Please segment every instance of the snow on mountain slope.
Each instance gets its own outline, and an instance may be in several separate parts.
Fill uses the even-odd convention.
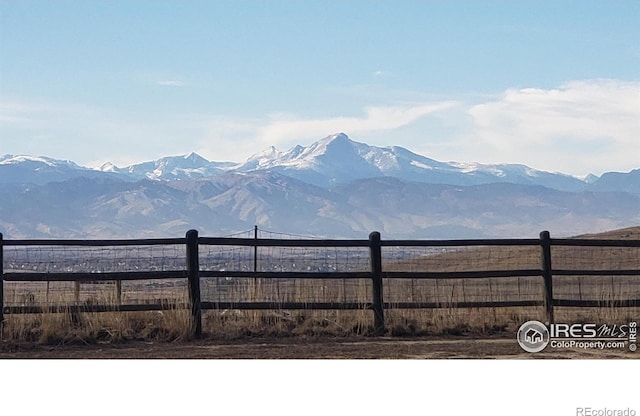
[[[273,148],[250,158],[248,163],[240,165],[236,170],[245,172],[257,170],[268,170],[275,171],[322,186],[338,183],[344,183],[354,180],[372,177],[389,176],[394,176],[405,171],[412,172],[421,172],[426,167],[430,169],[438,169],[445,165],[440,163],[412,153],[405,149],[396,147],[390,148],[380,148],[352,141],[345,133],[340,133],[329,136],[306,147],[298,145],[286,152],[281,152]],[[261,161],[256,165],[255,160]]]
[[[0,157],[0,165],[6,165],[29,164],[36,166],[41,166],[58,167],[65,166],[71,168],[81,168],[73,162],[69,161],[63,161],[41,156],[15,155],[8,155],[10,154]]]
[[[0,158],[0,192],[8,197],[0,199],[0,232],[13,237],[106,237],[181,236],[188,228],[196,228],[204,234],[219,235],[250,228],[254,225],[295,234],[351,237],[366,236],[371,230],[381,230],[388,238],[438,238],[536,235],[541,229],[549,229],[556,235],[572,235],[640,224],[640,169],[625,173],[612,173],[580,179],[563,174],[540,171],[523,165],[439,162],[397,146],[377,147],[353,141],[343,133],[329,136],[307,147],[296,146],[284,152],[272,147],[251,157],[243,164],[209,161],[196,154],[167,157],[122,168],[107,163],[96,171],[71,162],[42,157],[5,155]]]
[[[324,138],[306,147],[298,145],[286,151],[281,151],[272,146],[241,163],[210,161],[195,153],[181,156],[172,156],[120,168],[109,162],[95,170],[79,166],[72,162],[40,157],[7,155],[0,158],[0,183],[30,183],[39,184],[70,179],[74,177],[93,177],[106,174],[125,180],[133,181],[147,179],[167,181],[206,178],[229,172],[243,173],[262,171],[277,172],[316,186],[329,187],[361,179],[383,177],[393,177],[407,181],[467,186],[471,185],[495,183],[509,183],[529,185],[540,185],[559,190],[575,192],[586,190],[602,191],[611,188],[626,191],[633,188],[637,193],[637,186],[629,186],[634,184],[634,173],[609,175],[602,181],[592,175],[583,180],[566,174],[541,171],[524,165],[512,164],[487,164],[460,162],[442,162],[417,154],[400,146],[378,147],[354,141],[342,132]]]
[[[100,176],[100,173],[88,168],[80,166],[71,161],[65,160],[59,160],[42,156],[12,155],[5,155],[0,157],[0,183],[20,183],[43,184],[51,182],[62,181],[68,180],[77,177],[95,177]]]
[[[117,167],[111,163],[104,164],[99,169],[104,172],[111,172],[126,175],[138,179],[168,180],[177,179],[197,178],[211,176],[222,173],[227,169],[236,164],[228,162],[211,162],[195,153],[191,153],[187,155],[164,157],[160,159],[141,163],[122,168]]]
[[[586,184],[583,180],[564,174],[540,171],[523,165],[504,164],[486,165],[475,163],[441,162],[419,155],[399,146],[394,146],[381,148],[353,141],[345,133],[338,133],[327,137],[307,147],[297,146],[286,152],[282,152],[273,147],[253,156],[245,163],[234,169],[238,171],[248,172],[258,170],[269,170],[278,172],[321,186],[344,183],[359,179],[387,176],[419,182],[467,185],[501,182],[524,184],[538,184],[561,190],[577,191],[583,189]]]

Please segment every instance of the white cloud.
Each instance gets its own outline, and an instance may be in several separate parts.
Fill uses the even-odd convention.
[[[28,113],[29,113],[30,109],[23,104],[13,101],[4,101],[0,103],[0,126],[19,125],[25,125],[32,121]]]
[[[373,76],[376,78],[381,79],[383,79],[391,77],[392,73],[390,71],[382,70],[377,70],[373,72]]]
[[[195,150],[211,160],[241,161],[273,144],[283,150],[297,144],[306,145],[341,130],[357,140],[380,146],[399,145],[437,160],[490,163],[523,163],[535,168],[581,175],[611,171],[626,171],[640,167],[640,82],[625,82],[612,80],[572,81],[553,89],[528,88],[507,90],[498,96],[468,98],[451,101],[418,102],[364,107],[358,116],[306,117],[304,113],[272,114],[265,117],[245,118],[237,115],[129,113],[77,104],[22,100],[0,99],[0,133],[3,153],[25,153],[71,159],[79,163],[109,161],[121,165]]]
[[[529,88],[507,91],[498,99],[470,106],[468,113],[474,120],[467,138],[476,153],[484,159],[490,158],[513,162],[518,161],[545,169],[585,173],[637,168],[640,161],[640,83],[610,80],[573,81],[554,89]]]
[[[274,145],[289,143],[293,140],[315,140],[333,133],[342,131],[351,134],[365,135],[369,133],[384,131],[390,131],[413,123],[422,118],[437,112],[446,110],[455,106],[456,102],[442,102],[438,103],[423,103],[408,105],[368,107],[364,109],[364,115],[360,117],[337,117],[310,119],[298,119],[293,116],[278,115],[273,117],[267,124],[257,130],[257,137],[263,144]]]
[[[124,112],[72,103],[50,102],[42,100],[9,99],[0,101],[0,134],[3,138],[1,153],[41,155],[62,159],[70,159],[80,164],[90,164],[94,166],[100,162],[110,161],[122,166],[126,162],[147,160],[169,154],[188,153],[190,144],[187,140],[180,140],[186,136],[202,135],[202,131],[197,131],[199,126],[193,126],[192,120],[186,120],[179,117],[166,117],[160,121],[151,114],[144,118],[131,115]]]
[[[184,82],[180,80],[168,79],[166,80],[160,80],[156,81],[156,84],[160,86],[177,87],[182,87],[186,85],[185,82]]]

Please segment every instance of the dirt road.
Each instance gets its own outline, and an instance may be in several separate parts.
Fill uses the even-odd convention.
[[[256,338],[230,341],[204,340],[185,342],[146,342],[138,341],[112,345],[108,344],[57,346],[44,346],[36,345],[4,347],[0,351],[0,358],[5,359],[441,359],[458,358],[489,359],[538,359],[542,358],[565,359],[569,358],[590,359],[640,358],[640,354],[622,350],[547,350],[534,354],[524,352],[513,338],[470,338],[466,337],[433,339],[417,338],[400,339],[396,338],[360,338]]]

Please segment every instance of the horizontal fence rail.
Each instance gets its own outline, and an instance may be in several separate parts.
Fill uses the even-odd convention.
[[[253,237],[199,237],[196,230],[189,230],[184,238],[113,240],[4,240],[0,233],[0,324],[5,320],[5,314],[151,311],[181,308],[191,310],[193,337],[202,335],[202,310],[367,310],[372,312],[374,332],[384,333],[384,311],[395,309],[544,307],[549,322],[554,322],[554,307],[639,307],[640,301],[637,278],[640,274],[640,240],[554,239],[544,230],[537,239],[395,240],[382,240],[379,232],[372,232],[368,239],[353,239],[258,238],[257,227]],[[142,294],[166,287],[170,294],[183,291],[187,300],[151,298],[142,303],[122,302],[122,282],[142,282],[135,290]],[[7,304],[5,284],[27,285],[46,281],[46,303],[38,305],[32,292],[19,293],[19,301]],[[80,285],[104,285],[113,283],[116,289],[116,302],[80,301]],[[50,284],[70,282],[74,285],[74,301],[50,301]],[[478,282],[487,282],[490,294],[493,282],[509,289],[504,292],[513,298],[478,300],[476,292],[486,289]],[[593,299],[594,293],[600,293],[607,283],[607,296]],[[524,285],[523,278],[535,282]]]

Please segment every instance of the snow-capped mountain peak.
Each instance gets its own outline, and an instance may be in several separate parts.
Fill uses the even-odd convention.
[[[278,150],[275,146],[271,146],[261,152],[255,154],[251,156],[248,160],[250,161],[254,160],[259,161],[263,161],[276,159],[280,158],[283,154],[282,152]]]
[[[378,147],[354,141],[341,132],[324,138],[306,147],[298,145],[284,152],[272,147],[251,157],[246,163],[213,162],[195,153],[166,157],[121,168],[109,162],[97,169],[88,169],[70,162],[41,157],[7,155],[0,157],[0,186],[9,197],[0,200],[0,232],[28,237],[61,236],[164,236],[168,233],[182,235],[187,228],[196,228],[208,233],[230,232],[258,225],[294,233],[342,236],[354,231],[358,236],[375,229],[391,235],[473,238],[478,235],[516,236],[554,227],[554,233],[594,231],[591,227],[612,228],[639,224],[640,169],[625,173],[606,172],[601,178],[578,179],[564,174],[540,171],[523,165],[439,162],[398,146]]]
[[[273,170],[321,186],[361,179],[388,176],[410,181],[466,185],[500,182],[527,184],[539,182],[543,185],[565,190],[577,190],[585,184],[582,180],[566,175],[541,171],[522,165],[510,164],[485,165],[478,163],[440,162],[412,152],[400,146],[381,147],[373,146],[351,140],[345,133],[337,133],[326,137],[306,147],[297,146],[286,152],[281,152],[272,147],[252,157],[245,163],[238,166],[236,170],[247,172],[259,170]]]
[[[191,153],[185,156],[184,155],[185,161],[186,160],[192,164],[202,166],[207,164],[212,163],[200,155],[194,152],[191,152]]]
[[[393,177],[406,181],[455,185],[474,185],[501,182],[530,185],[534,184],[562,190],[575,191],[588,185],[588,181],[563,174],[546,172],[516,164],[487,164],[463,162],[442,162],[420,155],[400,146],[378,147],[352,140],[344,133],[337,133],[325,137],[307,146],[297,145],[284,152],[272,146],[252,156],[243,163],[219,162],[210,161],[196,153],[166,157],[121,168],[111,163],[106,163],[93,173],[109,173],[130,180],[148,179],[159,180],[191,179],[215,176],[229,171],[241,173],[261,171],[272,171],[322,187],[369,178]],[[7,155],[0,158],[0,167],[15,166],[23,171],[52,172],[47,178],[38,178],[48,182],[69,176],[63,172],[85,170],[74,163],[41,157]],[[0,180],[12,181],[8,173]]]
[[[238,171],[273,170],[319,185],[364,177],[379,176],[375,167],[365,160],[364,156],[370,148],[368,145],[352,141],[345,133],[338,133],[324,138],[306,147],[298,145],[285,152],[281,152],[272,147],[258,154],[251,157],[248,161],[237,168]]]
[[[0,165],[17,165],[19,164],[24,165],[28,164],[34,166],[62,167],[66,167],[74,169],[84,169],[73,162],[68,160],[59,160],[47,157],[41,156],[17,155],[12,155],[8,154],[0,157]]]
[[[68,160],[60,160],[42,156],[16,155],[5,155],[0,157],[0,183],[22,183],[41,184],[58,181],[62,181],[81,176],[92,177],[99,173],[89,168],[80,166],[73,162]]]
[[[164,157],[153,161],[144,162],[120,168],[111,163],[106,163],[98,169],[104,172],[109,172],[121,174],[136,179],[141,179],[164,180],[194,178],[212,176],[223,172],[236,164],[229,162],[214,162],[210,161],[196,153],[193,152],[185,155],[173,156]]]

